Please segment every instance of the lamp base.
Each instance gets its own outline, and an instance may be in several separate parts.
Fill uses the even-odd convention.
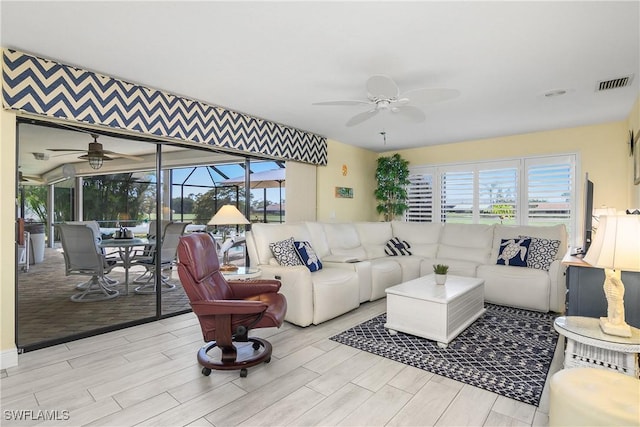
[[[224,272],[228,272],[237,271],[239,267],[233,264],[224,264],[219,267],[220,272],[221,271]]]
[[[607,317],[600,317],[600,328],[605,334],[623,337],[632,337],[631,328],[627,323],[615,324],[611,323]]]

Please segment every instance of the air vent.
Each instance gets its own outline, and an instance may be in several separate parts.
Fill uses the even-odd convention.
[[[628,75],[630,76],[626,76],[599,82],[597,86],[597,91],[601,91],[629,86],[633,79],[633,75]]]

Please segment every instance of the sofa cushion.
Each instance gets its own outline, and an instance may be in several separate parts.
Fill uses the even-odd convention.
[[[306,241],[294,241],[294,247],[303,265],[307,266],[311,272],[315,272],[323,268],[322,263],[315,252],[310,243]]]
[[[527,267],[527,257],[531,243],[531,239],[520,238],[522,239],[502,239],[496,264],[501,265],[506,265],[522,267]]]
[[[476,277],[476,270],[481,264],[476,262],[463,260],[455,258],[437,258],[433,259],[423,259],[420,265],[420,276],[423,276],[433,274],[433,264],[444,264],[449,266],[448,274],[467,277]]]
[[[353,260],[367,260],[367,254],[364,248],[361,244],[357,231],[353,223],[325,223],[323,226],[326,234],[326,238],[332,255],[336,255],[340,257],[347,257]]]
[[[385,248],[388,241],[393,237],[391,225],[389,222],[356,222],[354,225],[358,234],[359,240],[367,255],[367,259],[372,259],[386,257]]]
[[[567,250],[567,238],[566,227],[562,224],[550,226],[524,226],[496,224],[494,236],[492,244],[491,259],[493,260],[497,259],[500,245],[502,239],[516,239],[520,236],[528,236],[547,239],[560,240],[560,248],[554,259],[561,260]]]
[[[437,258],[450,258],[464,260],[482,264],[489,263],[491,250],[491,246],[493,239],[493,225],[475,224],[466,224],[446,223],[441,233],[440,243],[437,254]]]
[[[485,302],[545,312],[550,310],[549,300],[551,285],[551,280],[549,274],[541,270],[492,264],[494,265],[480,265],[477,269],[477,277],[485,280]]]
[[[303,241],[308,241],[316,248],[316,243],[311,237],[305,223],[287,223],[283,224],[279,223],[257,223],[252,225],[251,238],[247,241],[251,240],[253,244],[251,248],[248,248],[252,264],[271,264],[274,257],[269,245],[274,242],[280,241],[294,236],[294,240]]]
[[[295,249],[294,244],[294,238],[290,236],[290,238],[280,241],[270,243],[269,246],[274,256],[280,265],[287,266],[303,265]]]
[[[407,242],[411,245],[411,251],[413,255],[429,258],[434,258],[437,252],[438,244],[443,227],[443,223],[425,223],[397,221],[391,221],[393,236]]]
[[[412,255],[412,253],[409,249],[411,247],[407,241],[402,241],[396,237],[391,239],[386,243],[384,251],[387,255],[392,256],[403,256]]]
[[[529,248],[529,252],[527,256],[527,267],[541,270],[548,271],[552,263],[555,259],[560,247],[560,240],[546,239],[527,236],[518,236],[521,238],[527,238],[532,240]]]
[[[310,243],[312,243],[314,251],[319,258],[322,259],[331,253],[329,247],[326,237],[326,234],[323,225],[323,223],[311,221],[306,221],[305,225],[309,233],[311,238]],[[295,240],[301,240],[300,238]]]

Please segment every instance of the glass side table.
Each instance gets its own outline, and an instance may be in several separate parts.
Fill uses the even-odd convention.
[[[594,318],[578,316],[561,316],[554,321],[554,327],[557,332],[567,338],[564,363],[564,368],[581,367],[590,367],[614,370],[621,373],[635,377],[640,379],[640,368],[638,362],[638,353],[640,353],[640,330],[632,327],[632,336],[628,338],[605,334],[600,328],[598,318]]]
[[[238,267],[238,269],[234,271],[221,271],[223,277],[227,280],[246,280],[250,279],[259,278],[261,274],[261,270],[259,268],[245,267]]]

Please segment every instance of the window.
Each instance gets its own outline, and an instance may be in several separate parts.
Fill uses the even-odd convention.
[[[408,204],[409,208],[406,212],[406,221],[415,222],[433,222],[433,184],[431,175],[417,174],[409,176],[410,184],[407,189],[408,195]]]
[[[428,222],[442,222],[529,225],[565,224],[571,236],[576,224],[575,155],[535,157],[477,163],[412,167],[408,189],[408,209],[405,215],[405,221]]]

